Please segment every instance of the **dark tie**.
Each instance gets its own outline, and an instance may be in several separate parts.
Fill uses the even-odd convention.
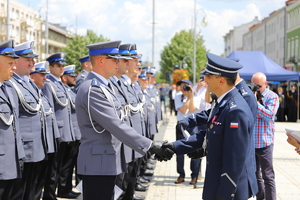
[[[109,82],[107,86],[112,90],[112,88],[110,84]]]
[[[9,100],[9,99],[6,89],[6,87],[3,83],[1,87],[1,88],[4,94],[8,100]]]
[[[119,79],[117,82],[120,87],[121,87],[121,83]]]

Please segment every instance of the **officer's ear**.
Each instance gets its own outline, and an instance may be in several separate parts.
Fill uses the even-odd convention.
[[[226,83],[226,79],[224,77],[220,76],[219,80],[219,84],[222,85],[224,85]]]

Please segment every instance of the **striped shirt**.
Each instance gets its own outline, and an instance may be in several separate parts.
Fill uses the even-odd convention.
[[[268,89],[266,89],[262,94],[262,100],[263,104],[262,106],[259,102],[258,105],[258,110],[254,128],[254,136],[255,148],[261,148],[266,147],[274,143],[274,139],[275,127],[274,121],[279,105],[279,99],[277,94],[272,91]]]

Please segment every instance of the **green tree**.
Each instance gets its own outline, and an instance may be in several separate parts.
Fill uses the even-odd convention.
[[[187,30],[182,30],[176,33],[174,37],[170,40],[172,41],[166,45],[161,53],[161,59],[160,63],[161,69],[160,78],[166,80],[165,74],[170,73],[171,75],[174,68],[174,65],[183,66],[183,58],[186,56],[190,56],[193,58],[193,30],[185,31]],[[197,78],[200,72],[205,66],[206,60],[206,54],[208,51],[204,45],[203,37],[201,36],[196,39],[196,76]],[[189,57],[185,59],[187,65],[187,69],[189,73],[189,77],[192,82],[193,78],[193,61]]]
[[[105,38],[105,37],[101,35],[99,36],[91,30],[87,30],[87,34],[85,36],[81,35],[76,35],[73,39],[69,40],[66,46],[61,50],[67,54],[66,61],[68,65],[76,65],[76,73],[80,72],[82,70],[81,65],[78,59],[83,56],[88,54],[88,49],[84,46],[91,44],[99,42],[107,41],[111,40],[109,38]]]

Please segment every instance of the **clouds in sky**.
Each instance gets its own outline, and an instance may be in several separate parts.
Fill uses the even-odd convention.
[[[152,60],[152,12],[153,0],[52,0],[48,0],[49,4],[49,22],[58,23],[72,27],[71,31],[75,31],[76,21],[77,16],[77,33],[85,35],[86,29],[93,29],[97,34],[101,34],[113,40],[121,40],[125,43],[137,43],[138,52],[143,54],[143,60]],[[283,7],[285,0],[206,0],[197,0],[197,10],[202,8],[206,12],[208,23],[207,27],[202,27],[201,23],[204,13],[200,11],[197,17],[197,32],[201,32],[205,41],[206,47],[213,53],[221,55],[224,50],[223,36],[236,26],[252,21],[256,15],[260,19],[267,17],[269,13]],[[160,59],[160,53],[164,46],[168,44],[176,32],[183,29],[187,30],[192,28],[194,11],[194,0],[155,0],[155,60],[154,65],[159,68],[158,63]],[[45,0],[19,0],[25,4],[34,7],[33,5],[45,5]]]

